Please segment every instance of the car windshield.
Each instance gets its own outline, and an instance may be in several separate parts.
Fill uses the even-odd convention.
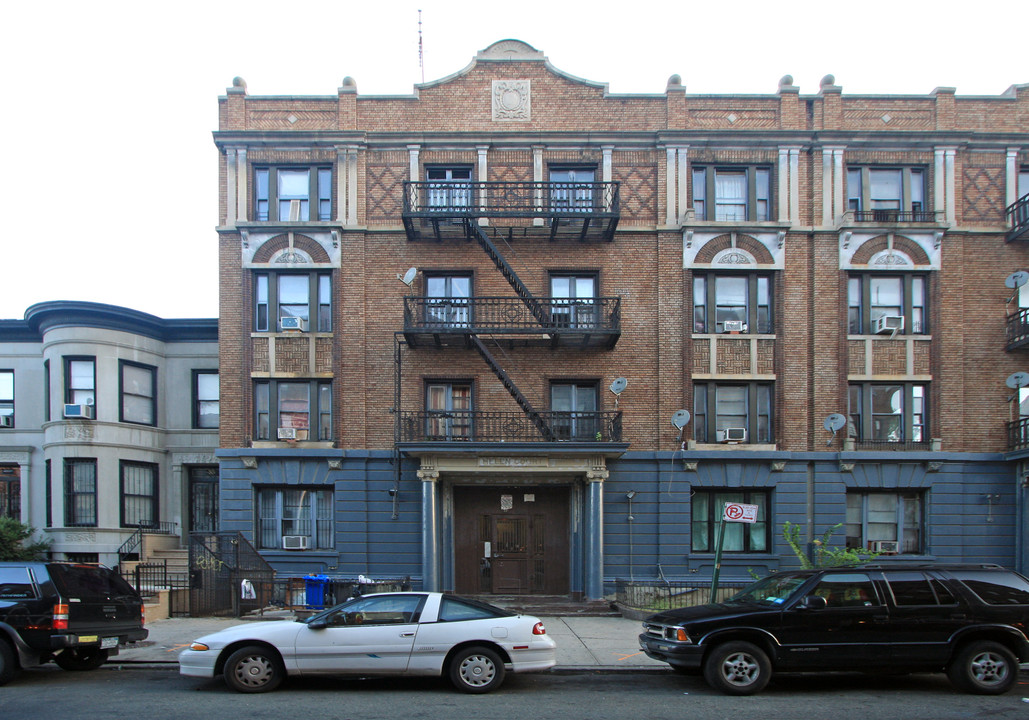
[[[727,602],[745,604],[758,604],[772,606],[779,606],[786,602],[795,591],[806,581],[807,577],[801,576],[771,575],[752,584],[730,598]]]

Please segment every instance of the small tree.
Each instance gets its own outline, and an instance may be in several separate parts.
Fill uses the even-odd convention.
[[[45,558],[50,546],[50,541],[29,541],[35,529],[12,518],[2,517],[0,521],[0,561],[12,561],[41,560]]]
[[[856,565],[876,557],[880,553],[855,549],[830,547],[830,542],[833,534],[844,524],[839,522],[824,532],[820,538],[813,541],[814,549],[814,557],[809,557],[803,546],[800,538],[801,526],[787,521],[783,524],[783,537],[800,561],[803,568],[810,569],[825,567],[835,567]]]

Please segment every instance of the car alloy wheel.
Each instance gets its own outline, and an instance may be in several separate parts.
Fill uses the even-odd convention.
[[[238,692],[251,693],[266,692],[275,689],[281,683],[284,673],[277,657],[272,651],[260,647],[253,646],[242,648],[231,655],[225,664],[224,675],[227,684]]]
[[[961,649],[948,669],[948,675],[952,683],[962,691],[978,694],[1001,694],[1010,689],[1017,679],[1017,660],[1008,648],[995,642],[983,641],[968,645]]]
[[[704,665],[704,677],[710,685],[724,693],[732,695],[747,695],[755,693],[764,688],[770,678],[771,670],[770,662],[766,654],[756,646],[747,642],[729,642],[712,649]]]
[[[470,693],[483,693],[488,692],[500,686],[503,681],[505,673],[505,666],[496,652],[484,647],[470,647],[459,651],[454,655],[450,663],[450,675],[452,683],[460,690]]]

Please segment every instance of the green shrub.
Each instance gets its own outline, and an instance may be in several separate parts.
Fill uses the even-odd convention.
[[[31,527],[11,518],[0,518],[0,561],[10,561],[41,560],[45,558],[50,546],[50,541],[29,541],[35,530]]]

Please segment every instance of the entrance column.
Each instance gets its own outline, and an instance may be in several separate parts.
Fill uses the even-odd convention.
[[[421,510],[422,520],[422,562],[423,590],[437,592],[440,588],[439,546],[438,529],[438,489],[439,471],[422,467],[417,472],[417,477],[421,480],[422,506]]]
[[[604,557],[603,550],[603,483],[609,474],[602,464],[597,464],[586,473],[587,489],[585,527],[585,592],[587,600],[598,600],[603,598]]]

